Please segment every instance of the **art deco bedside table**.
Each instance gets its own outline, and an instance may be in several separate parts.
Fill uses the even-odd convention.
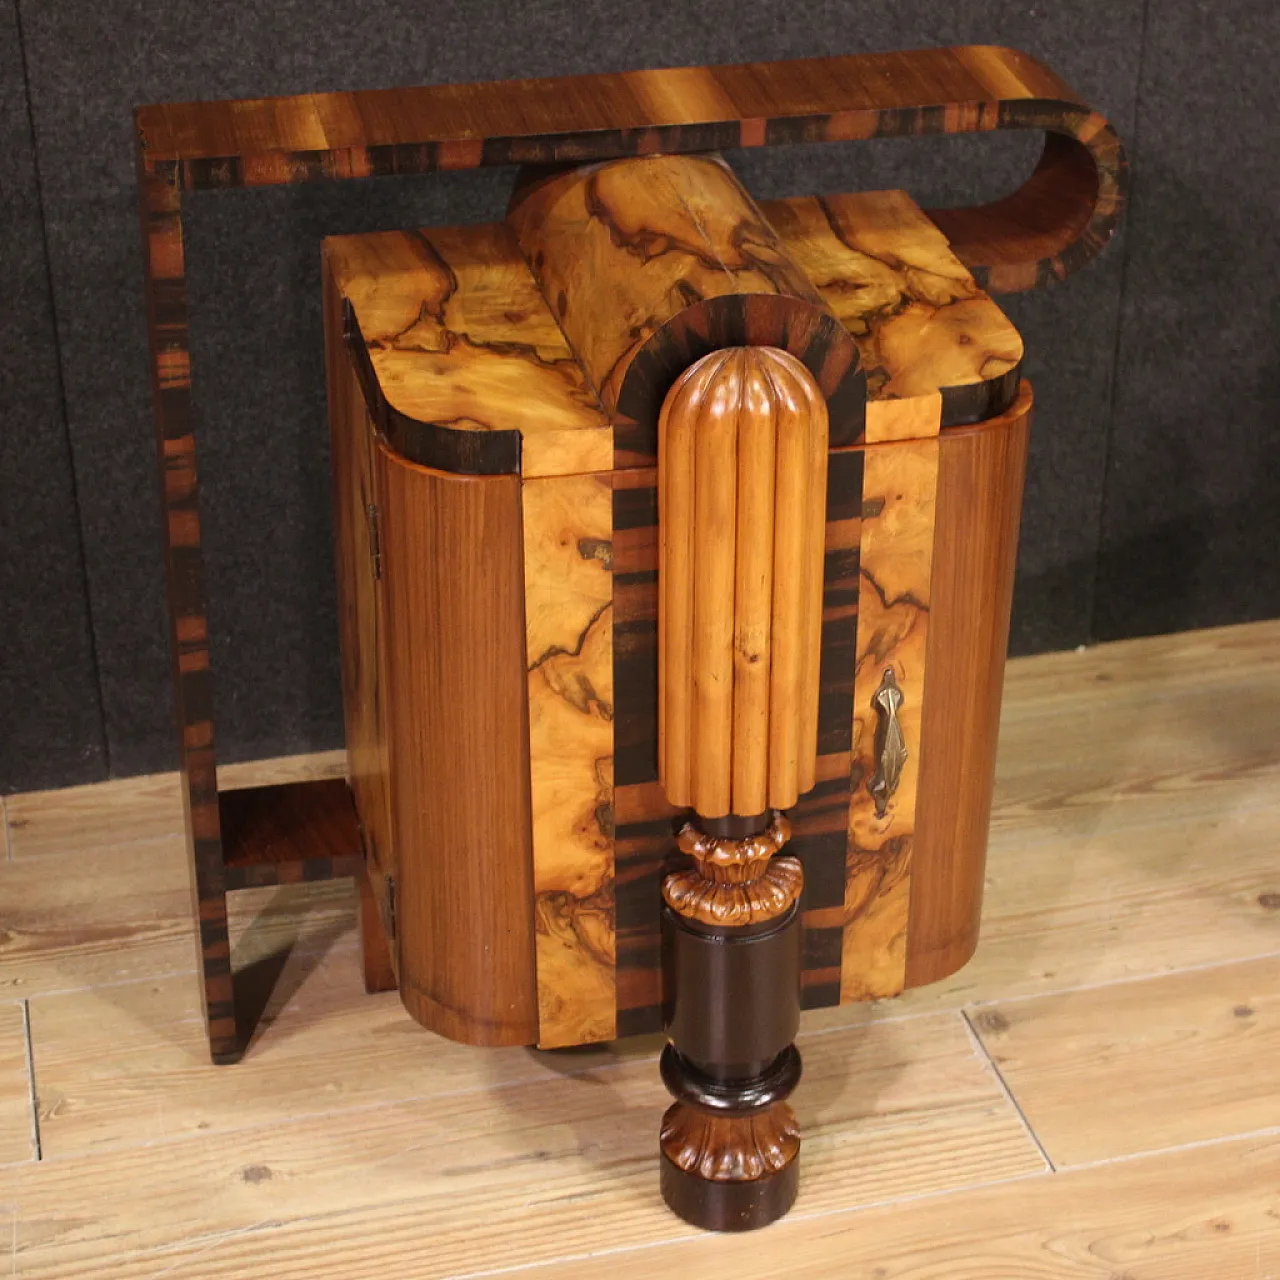
[[[228,888],[326,874],[358,875],[369,989],[397,988],[408,1012],[430,1029],[470,1044],[568,1046],[664,1028],[663,1079],[676,1100],[661,1124],[662,1192],[682,1217],[721,1230],[763,1225],[795,1198],[800,1134],[788,1101],[801,1072],[793,1041],[801,1008],[883,997],[955,972],[975,943],[1032,391],[1020,378],[1021,340],[986,291],[1031,287],[1083,265],[1114,231],[1125,169],[1115,134],[1046,69],[1008,49],[961,50],[139,111],[180,720],[214,1059],[238,1056],[224,916]],[[216,794],[184,327],[179,199],[185,189],[522,162],[503,223],[346,236],[325,241],[326,333],[349,780]],[[900,191],[754,202],[717,149],[805,140],[998,128],[1046,129],[1042,163],[1021,191],[987,208],[924,212]]]

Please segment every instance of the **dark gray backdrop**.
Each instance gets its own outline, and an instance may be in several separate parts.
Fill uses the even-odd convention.
[[[1280,614],[1280,473],[1272,459],[1280,384],[1277,314],[1280,8],[1270,0],[1035,0],[976,0],[608,5],[593,3],[275,3],[270,5],[0,0],[0,492],[0,791],[57,785],[172,766],[173,750],[129,111],[137,102],[287,93],[984,42],[1018,45],[1048,61],[1111,118],[1130,147],[1135,181],[1124,234],[1089,271],[1052,290],[1003,300],[1026,340],[1038,401],[1015,609],[1015,653]],[[511,175],[499,172],[206,195],[190,203],[193,333],[222,759],[336,746],[341,741],[318,299],[318,240],[327,233],[498,217]],[[1013,138],[889,142],[730,156],[758,196],[903,185],[924,202],[990,197],[1015,184],[1031,165],[1035,143]]]

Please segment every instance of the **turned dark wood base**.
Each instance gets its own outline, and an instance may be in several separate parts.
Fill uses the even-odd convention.
[[[695,871],[671,873],[664,883],[663,941],[664,1019],[669,1042],[659,1061],[663,1083],[676,1101],[663,1116],[660,1138],[662,1195],[680,1218],[707,1230],[734,1231],[763,1227],[788,1212],[798,1186],[799,1127],[787,1101],[801,1078],[801,1060],[793,1042],[798,1027],[801,954],[798,902],[803,876],[793,858],[772,858],[790,833],[782,817],[769,812],[750,818],[702,819],[681,831],[680,846],[695,859]]]
[[[766,1226],[786,1214],[792,1206],[797,1195],[799,1162],[797,1157],[779,1171],[750,1181],[714,1181],[683,1171],[666,1154],[662,1152],[660,1174],[661,1193],[668,1207],[683,1220],[702,1229],[716,1231],[745,1231]]]

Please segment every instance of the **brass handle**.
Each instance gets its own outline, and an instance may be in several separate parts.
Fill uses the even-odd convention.
[[[905,737],[897,716],[905,698],[898,684],[892,667],[887,667],[883,674],[881,683],[871,701],[879,717],[876,734],[875,749],[877,768],[868,785],[869,791],[875,801],[877,818],[884,818],[890,801],[898,786],[908,755]]]

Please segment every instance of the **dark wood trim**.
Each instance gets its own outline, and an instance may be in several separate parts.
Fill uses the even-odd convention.
[[[463,475],[520,474],[522,434],[517,430],[465,430],[443,423],[420,421],[405,414],[389,403],[376,374],[353,307],[348,299],[342,302],[343,341],[351,358],[368,413],[380,433],[395,452],[411,462],[440,471]]]
[[[134,118],[145,168],[179,189],[196,190],[421,173],[492,165],[578,163],[663,151],[682,152],[826,141],[1032,129],[1052,134],[1039,167],[1019,193],[979,210],[940,210],[936,217],[985,288],[1028,289],[1083,267],[1114,234],[1124,194],[1126,160],[1115,131],[1054,73],[1025,53],[994,46],[961,47],[737,65],[218,102],[174,103],[137,108]]]
[[[345,780],[325,779],[223,791],[218,797],[228,890],[363,875],[363,855],[355,808]]]

